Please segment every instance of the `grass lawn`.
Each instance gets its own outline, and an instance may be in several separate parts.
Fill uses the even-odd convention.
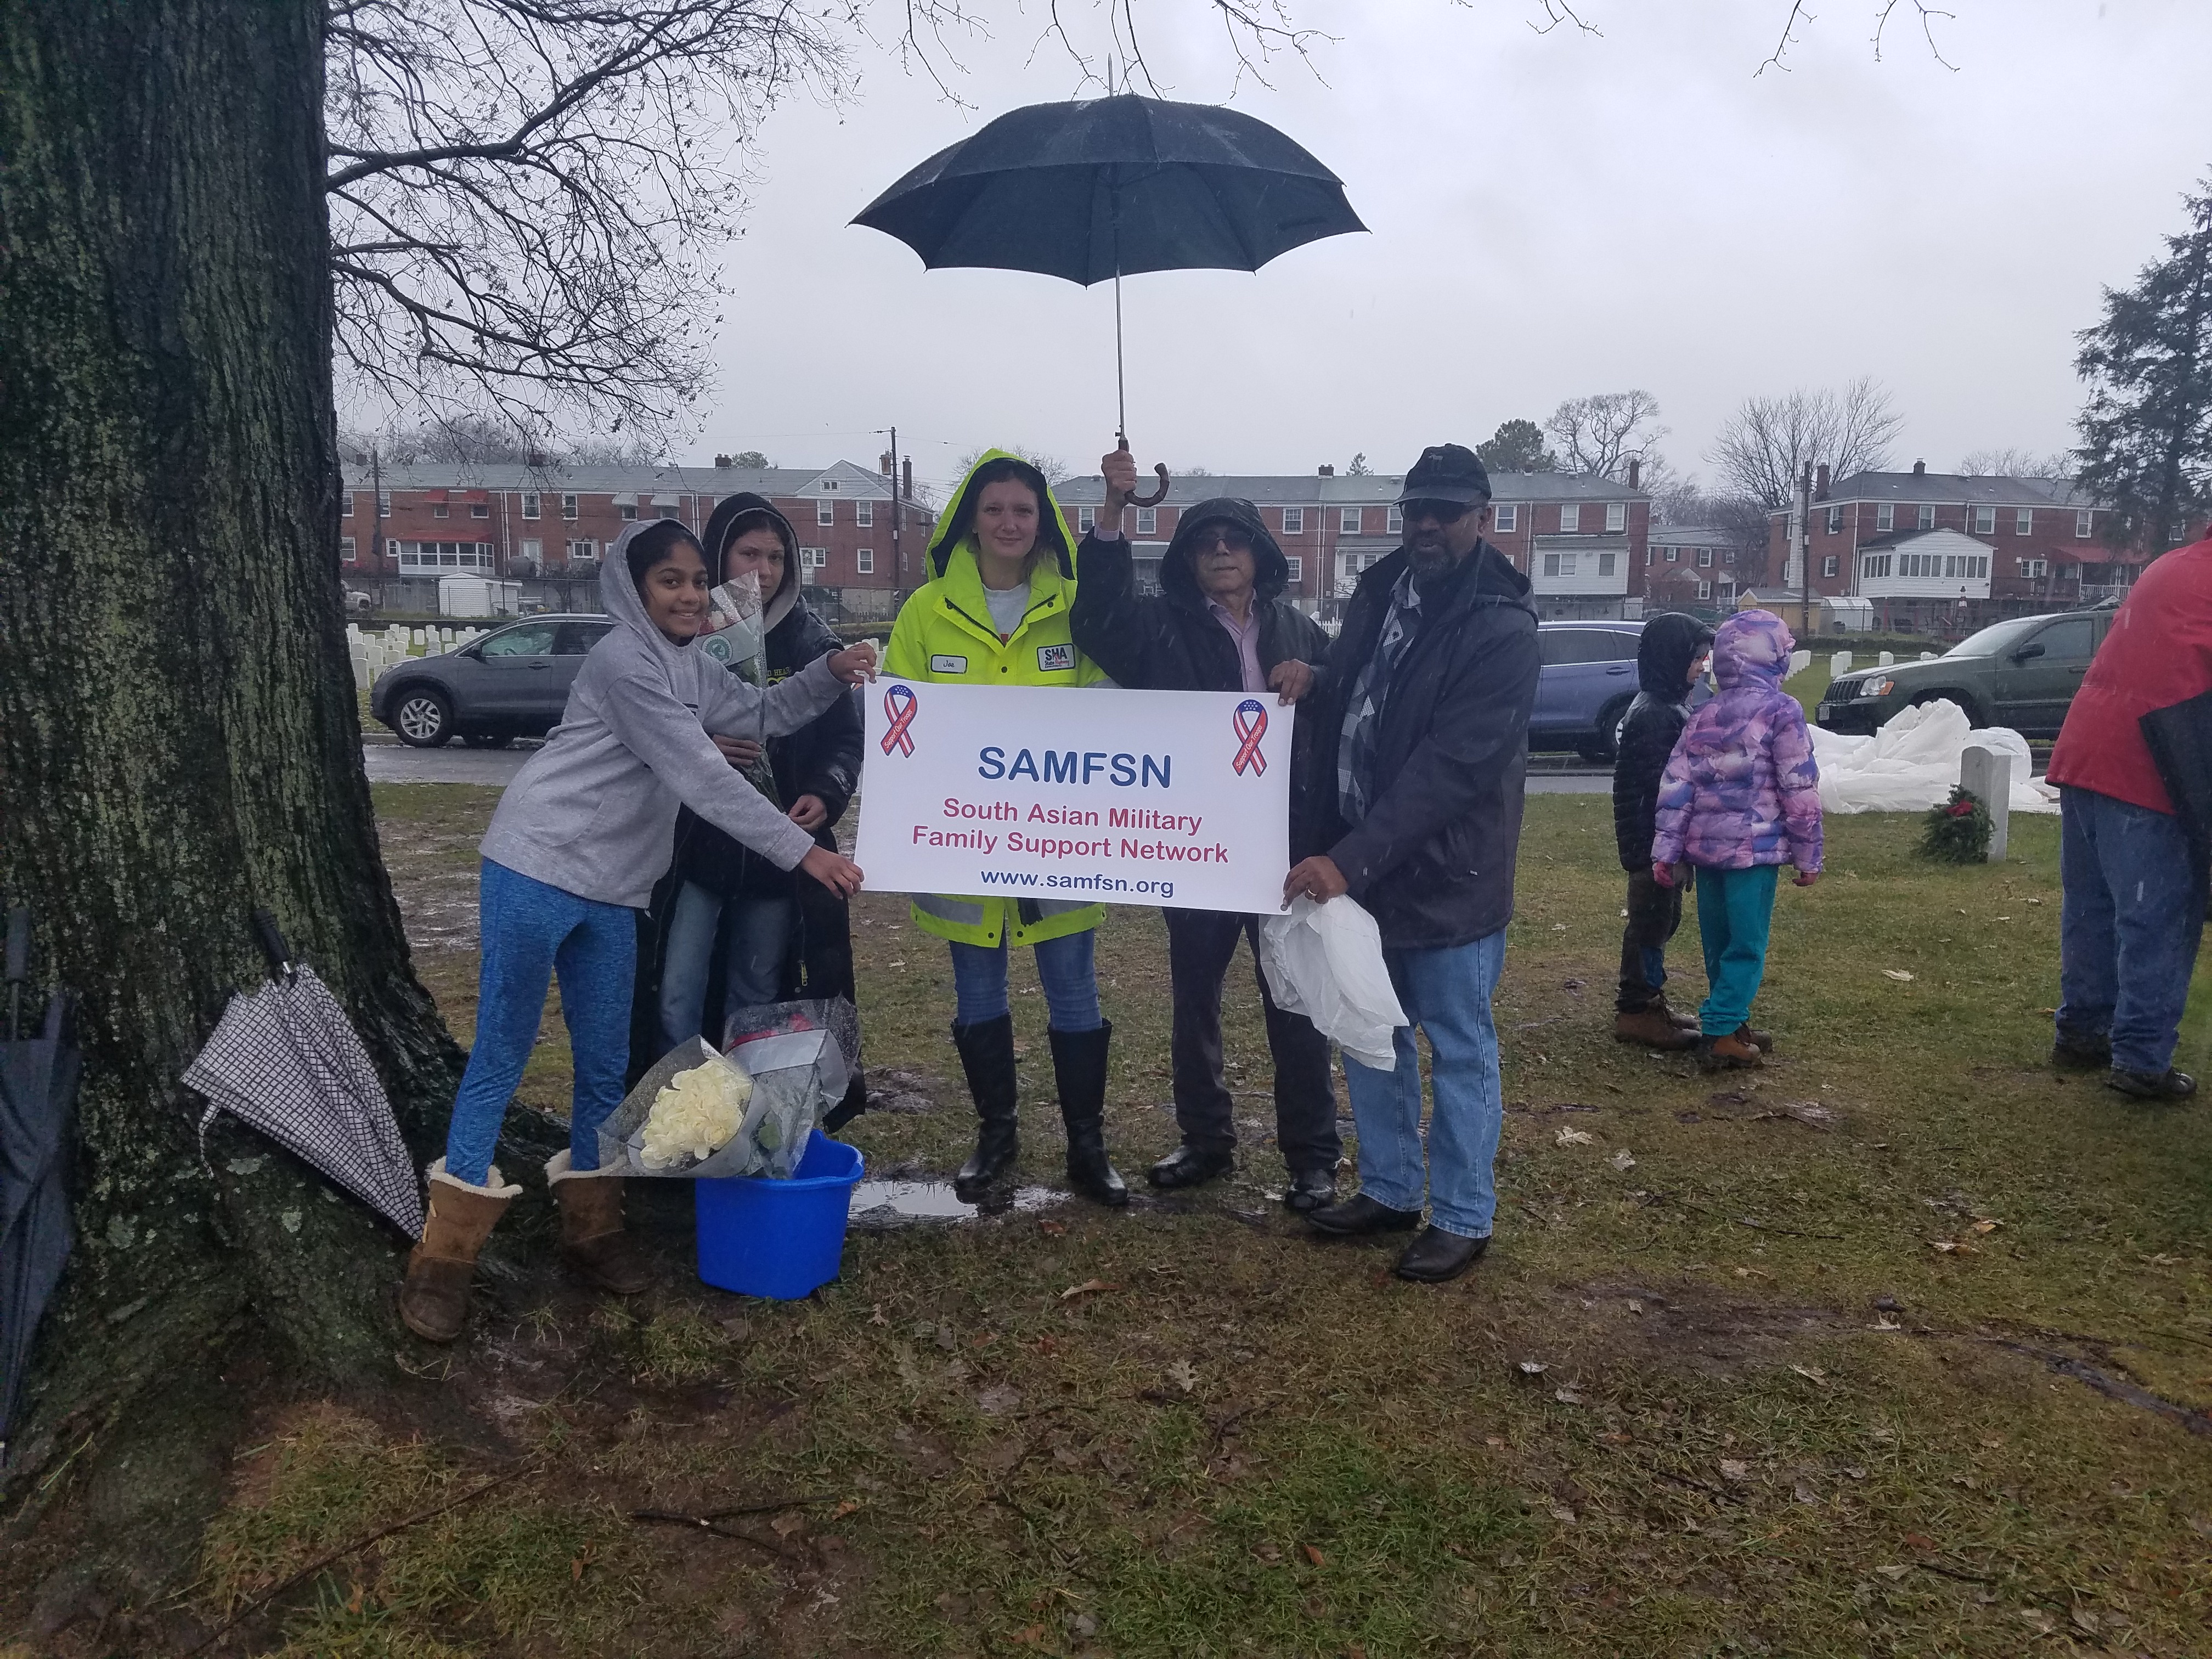
[[[373,1529],[467,1493],[518,1455],[538,1459],[497,1490],[353,1553],[290,1595],[251,1650],[304,1656],[866,1654],[1150,1655],[2205,1654],[2212,1609],[2212,1111],[2145,1109],[2040,1066],[2057,982],[2056,823],[2017,820],[2006,865],[1953,871],[1916,862],[1909,817],[1832,820],[1829,874],[1810,892],[1783,888],[1761,1015],[1780,1042],[1768,1071],[1716,1080],[1609,1040],[1621,884],[1603,797],[1532,799],[1499,1017],[1507,1104],[1496,1246],[1472,1274],[1442,1289],[1396,1283],[1386,1247],[1314,1244],[1276,1203],[1267,1060],[1249,969],[1235,975],[1230,1038],[1248,1145],[1233,1181],[1113,1215],[1077,1201],[953,1226],[855,1232],[840,1282],[795,1305],[741,1301],[690,1278],[680,1182],[634,1203],[669,1265],[665,1288],[628,1305],[595,1300],[538,1268],[550,1250],[543,1208],[518,1204],[470,1338],[450,1354],[409,1347],[420,1395],[373,1408],[313,1402],[264,1407],[194,1594],[219,1613]],[[866,897],[857,915],[872,1075],[908,1109],[870,1113],[848,1131],[877,1173],[951,1170],[971,1126],[949,1038],[949,965],[893,898]],[[493,791],[402,786],[379,790],[384,835],[426,977],[465,1042],[473,989],[473,842]],[[1115,1054],[1109,1140],[1131,1177],[1170,1146],[1163,932],[1155,913],[1115,910],[1099,944]],[[1061,1145],[1034,973],[1016,964],[1028,1180],[1053,1182]],[[525,1097],[557,1109],[566,1090],[564,1043],[551,1014]],[[629,1517],[739,1507],[727,1537]],[[2212,1060],[2212,1019],[2199,999],[2182,1062]]]

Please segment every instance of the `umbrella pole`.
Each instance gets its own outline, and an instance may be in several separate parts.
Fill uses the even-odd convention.
[[[1126,428],[1126,395],[1123,356],[1123,329],[1120,272],[1117,266],[1114,280],[1116,351],[1117,408],[1117,436],[1121,448],[1127,448]]]

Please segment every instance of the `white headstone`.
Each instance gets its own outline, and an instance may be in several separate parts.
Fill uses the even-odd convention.
[[[1922,661],[1929,661],[1936,659],[1937,656],[1936,653],[1927,651],[1920,652],[1918,659]]]
[[[1791,653],[1785,678],[1792,678],[1809,667],[1813,654],[1809,649],[1797,649]]]
[[[1841,676],[1850,672],[1854,661],[1853,653],[1847,651],[1841,651],[1833,653],[1832,659],[1831,674],[1832,678]]]
[[[2012,756],[1971,743],[1962,750],[1960,787],[1978,799],[1991,818],[1991,833],[1987,853],[1988,861],[1999,862],[2005,858],[2008,838],[2008,816]]]
[[[425,636],[424,630],[421,628],[417,627],[411,629],[410,643],[416,646],[422,645],[425,641]]]
[[[1885,668],[1894,665],[1895,660],[1894,653],[1885,650],[1878,653],[1877,666]]]

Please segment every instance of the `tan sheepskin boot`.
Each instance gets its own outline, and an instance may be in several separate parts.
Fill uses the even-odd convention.
[[[420,1242],[410,1255],[399,1303],[399,1315],[408,1328],[428,1341],[445,1343],[458,1338],[465,1325],[470,1286],[478,1254],[492,1230],[521,1188],[503,1183],[496,1165],[489,1168],[485,1186],[474,1186],[449,1173],[442,1157],[428,1168],[428,1214]]]
[[[636,1240],[625,1231],[623,1210],[623,1176],[612,1170],[574,1170],[569,1151],[564,1149],[546,1163],[545,1172],[559,1210],[562,1259],[571,1268],[596,1286],[620,1295],[635,1295],[650,1288],[657,1276]]]

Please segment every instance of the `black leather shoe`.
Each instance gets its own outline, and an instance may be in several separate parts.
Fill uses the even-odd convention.
[[[1404,1211],[1388,1206],[1363,1193],[1345,1201],[1313,1211],[1306,1216],[1310,1224],[1319,1232],[1338,1237],[1412,1231],[1420,1225],[1423,1214],[1419,1211]]]
[[[1400,1279],[1425,1283],[1441,1283],[1455,1278],[1468,1269],[1486,1252],[1489,1237],[1470,1238],[1451,1234],[1432,1224],[1425,1228],[1401,1255],[1395,1271]]]
[[[2109,1038],[2089,1033],[2062,1032],[2055,1038],[2050,1055],[2050,1064],[2056,1069],[2069,1071],[2105,1071],[2112,1067],[2112,1052]]]
[[[2106,1075],[2106,1086],[2133,1098],[2147,1100],[2181,1100],[2193,1097],[2197,1088],[2195,1079],[2190,1074],[2171,1068],[2162,1074],[2127,1071],[2114,1066]]]
[[[1198,1147],[1186,1143],[1149,1168],[1146,1177],[1152,1185],[1164,1188],[1181,1188],[1196,1186],[1230,1172],[1235,1165],[1232,1152]]]
[[[1334,1203],[1337,1191],[1334,1170],[1319,1169],[1294,1172],[1283,1200],[1286,1208],[1303,1212],[1316,1212]]]

